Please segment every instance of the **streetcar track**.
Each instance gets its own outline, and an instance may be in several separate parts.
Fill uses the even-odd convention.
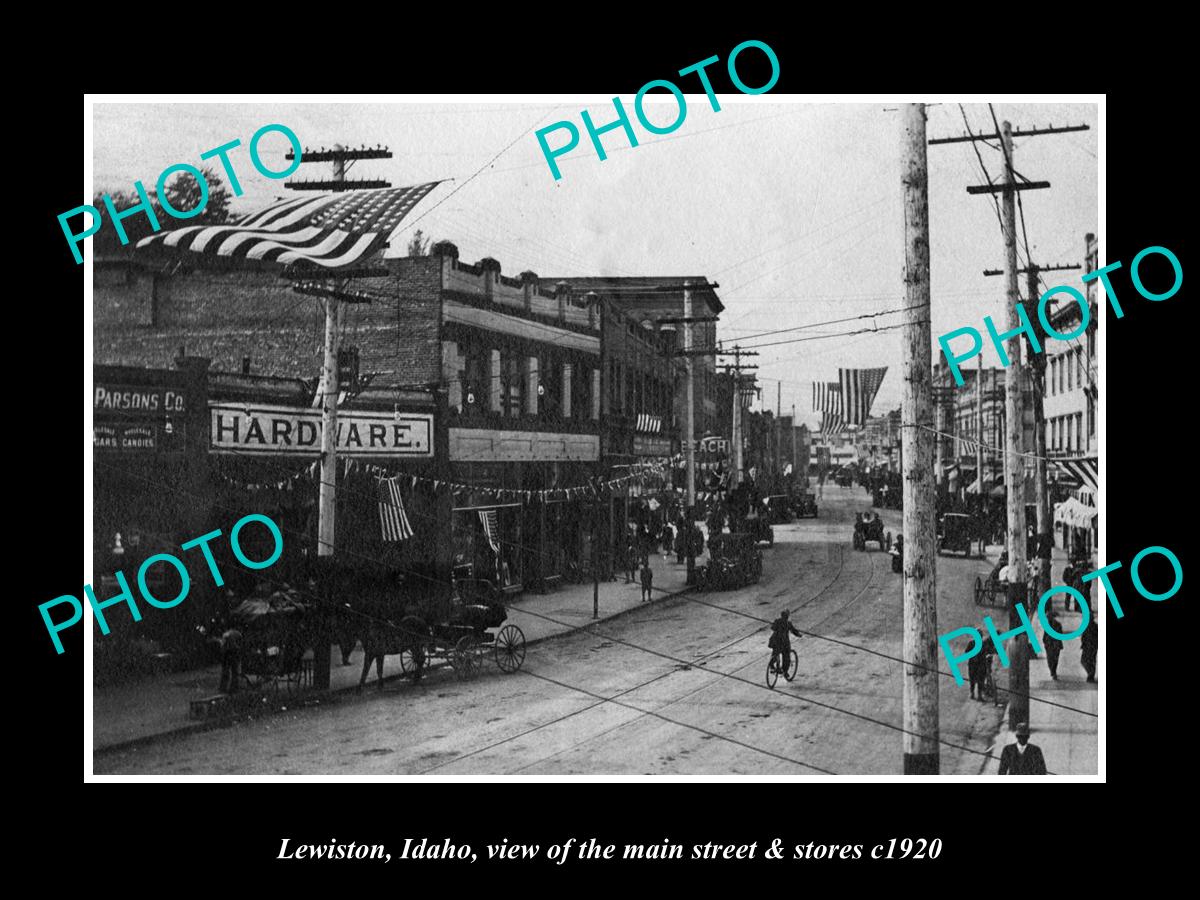
[[[490,744],[421,771],[416,774],[425,774],[487,751],[540,730],[554,726],[565,720],[584,713],[678,673],[683,670],[673,667],[645,681],[616,693],[610,698],[599,701],[517,734],[494,742]],[[625,725],[638,721],[651,714],[643,711],[637,716],[619,725],[601,732],[560,751],[509,772],[511,774],[555,757]],[[747,634],[738,637],[696,658],[693,668],[704,669],[700,663],[713,657],[761,632],[762,626]],[[828,591],[840,578],[845,565],[844,547],[838,544],[840,551],[837,572],[815,595],[796,607],[796,611],[810,604]],[[690,599],[687,594],[678,594],[674,599]],[[578,688],[572,688],[589,696],[593,695]],[[708,688],[715,682],[711,682],[696,690]]]

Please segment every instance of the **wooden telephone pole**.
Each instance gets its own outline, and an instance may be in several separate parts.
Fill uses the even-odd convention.
[[[1024,366],[1022,362],[1023,341],[1018,333],[1007,339],[1006,353],[1009,362],[1005,393],[1005,477],[1007,501],[1009,630],[1024,626],[1016,606],[1025,604],[1027,593],[1027,574],[1024,457],[1023,434],[1024,426]],[[1004,121],[993,134],[974,134],[929,140],[930,145],[967,141],[1000,141],[1003,158],[1003,173],[1000,183],[966,187],[969,194],[1002,194],[1001,225],[1005,248],[1004,271],[1006,285],[1007,329],[1010,334],[1023,326],[1017,311],[1020,303],[1016,236],[1016,198],[1019,191],[1049,189],[1050,182],[1024,180],[1018,183],[1013,163],[1013,137],[1088,130],[1089,126],[1066,126],[1014,131],[1010,122]],[[1009,720],[1012,726],[1029,721],[1029,669],[1030,647],[1027,635],[1021,632],[1012,639],[1009,672],[1010,705]]]
[[[926,114],[924,104],[902,105],[902,185],[904,197],[905,268],[906,301],[903,322],[903,366],[904,388],[902,411],[903,524],[904,546],[903,597],[904,603],[903,770],[906,775],[940,774],[936,588],[936,534],[933,489],[929,468],[933,455],[933,433],[928,428],[933,423],[930,305],[930,259],[928,217],[928,174],[926,150]]]
[[[1029,265],[1019,271],[1027,275],[1027,304],[1026,308],[1043,348],[1042,353],[1029,353],[1029,369],[1034,417],[1034,435],[1036,519],[1039,549],[1052,546],[1052,523],[1048,491],[1044,405],[1047,359],[1046,336],[1034,322],[1032,311],[1036,309],[1040,295],[1039,284],[1041,272],[1080,269],[1080,264],[1057,264],[1042,266],[1029,261]],[[1049,555],[1039,554],[1036,580],[1032,597],[1039,598],[1050,588],[1051,577]],[[984,270],[984,276],[1004,275],[1002,270]]]
[[[344,301],[361,303],[361,297],[348,291],[349,279],[345,273],[333,273],[341,280],[338,286],[317,286],[310,282],[293,288],[298,293],[320,296],[325,312],[325,326],[323,364],[317,395],[322,411],[321,455],[318,512],[317,554],[319,563],[331,563],[335,549],[338,410],[340,340],[344,317]],[[385,148],[348,150],[338,145],[333,150],[303,151],[300,163],[332,162],[334,178],[330,181],[286,182],[284,187],[295,190],[323,190],[342,191],[366,188],[385,188],[391,186],[388,182],[376,180],[345,180],[347,161],[352,165],[355,160],[391,158],[392,154]],[[315,641],[313,667],[313,686],[317,689],[329,689],[331,681],[332,655],[332,634],[323,630]],[[294,159],[294,153],[290,150],[285,158]]]

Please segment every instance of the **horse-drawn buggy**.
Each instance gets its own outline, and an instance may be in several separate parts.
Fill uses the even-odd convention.
[[[1007,605],[1007,585],[999,579],[1000,572],[1008,563],[1007,553],[1002,553],[997,563],[985,579],[980,576],[975,577],[974,598],[976,605],[998,606],[1002,607]]]
[[[891,531],[885,531],[881,517],[870,511],[856,514],[852,544],[855,550],[865,550],[867,541],[877,542],[881,550],[887,551],[891,550]]]
[[[519,626],[508,622],[501,591],[490,581],[473,577],[470,565],[455,568],[449,585],[428,573],[410,573],[400,576],[377,573],[342,573],[339,586],[341,605],[339,624],[344,663],[348,660],[347,642],[352,649],[355,637],[363,640],[364,658],[360,687],[364,684],[373,661],[381,683],[384,655],[398,655],[401,670],[416,682],[432,661],[448,662],[457,677],[464,679],[478,675],[486,655],[491,655],[501,672],[517,672],[526,657],[525,638]]]
[[[762,552],[758,550],[753,535],[744,533],[724,533],[710,536],[708,544],[709,552],[709,563],[696,569],[696,583],[700,591],[732,589],[759,582],[762,571]]]
[[[315,620],[316,610],[310,598],[304,598],[289,586],[285,585],[271,593],[266,587],[256,596],[242,601],[230,611],[233,626],[241,636],[238,658],[241,682],[251,690],[283,689],[291,695],[311,683],[311,658],[307,654],[314,644],[317,631]]]

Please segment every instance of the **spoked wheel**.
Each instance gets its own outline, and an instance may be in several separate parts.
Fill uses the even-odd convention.
[[[474,635],[465,635],[457,641],[450,657],[450,661],[456,676],[461,680],[470,680],[479,674],[482,658],[482,649],[478,638]]]
[[[853,539],[853,548],[860,551],[865,549],[865,540],[860,532],[855,532]]]
[[[496,663],[503,672],[510,674],[517,671],[523,663],[526,654],[525,637],[522,631],[517,625],[507,624],[497,633],[494,644],[494,655]]]
[[[766,682],[770,688],[774,688],[777,682],[779,673],[775,663],[775,656],[774,652],[768,662],[766,677]]]
[[[890,531],[887,531],[885,534],[884,547],[882,548],[886,551],[890,551],[892,546],[892,535]]]
[[[798,669],[798,656],[797,651],[793,649],[790,654],[790,663],[788,671],[784,673],[785,679],[790,683],[794,678]]]
[[[399,625],[403,644],[400,655],[401,671],[412,679],[414,683],[419,681],[428,662],[429,629],[424,620],[416,616],[405,616]]]
[[[976,605],[980,605],[983,593],[983,583],[981,577],[977,576],[975,580],[974,593],[975,601]]]

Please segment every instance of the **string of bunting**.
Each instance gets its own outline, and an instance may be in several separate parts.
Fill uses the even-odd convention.
[[[361,471],[379,478],[400,478],[407,481],[411,489],[420,484],[427,485],[435,491],[450,490],[455,493],[480,493],[499,499],[531,501],[535,499],[544,502],[548,499],[569,499],[591,495],[593,490],[591,484],[539,490],[500,488],[465,483],[398,472],[376,464],[359,462],[353,459],[342,459],[343,475],[347,476],[356,471]],[[253,492],[264,490],[294,490],[295,484],[302,479],[314,480],[319,477],[320,463],[319,459],[297,473],[276,482],[259,483],[243,482],[217,470],[213,470],[222,481],[236,488]],[[639,463],[631,465],[629,474],[599,482],[600,487],[611,490],[637,480],[642,482],[650,475],[662,473],[664,469],[675,465],[681,457],[677,456],[652,463]]]

